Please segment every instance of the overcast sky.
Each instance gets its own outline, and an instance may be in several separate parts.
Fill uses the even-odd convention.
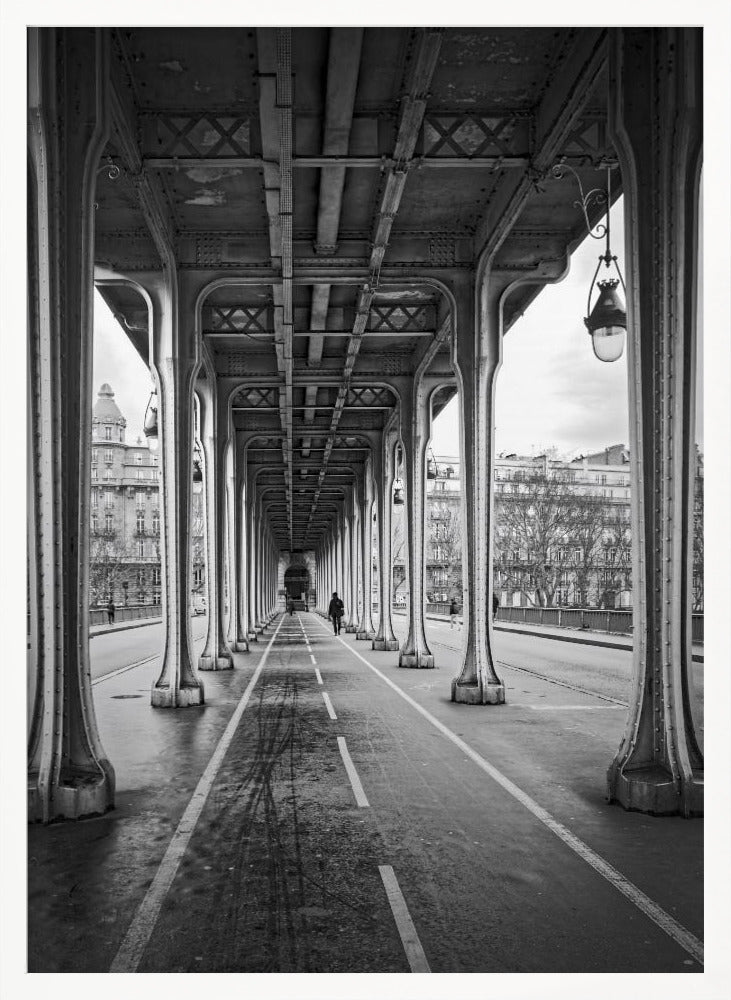
[[[626,349],[619,361],[605,364],[595,358],[583,321],[589,284],[604,242],[588,239],[575,251],[569,275],[559,284],[546,286],[504,338],[503,364],[498,376],[496,400],[496,445],[498,452],[525,454],[538,453],[551,446],[570,454],[600,450],[611,444],[628,443],[628,415]],[[94,393],[104,381],[111,383],[117,403],[127,419],[127,439],[129,443],[142,433],[142,423],[151,387],[148,370],[97,293],[95,303]],[[432,447],[437,454],[454,454],[459,435],[459,410],[456,398],[435,421]],[[612,243],[624,272],[622,211],[619,202],[612,214]],[[702,411],[700,407],[695,438],[703,445]],[[702,368],[702,348],[699,352],[699,372]]]
[[[569,275],[560,283],[544,287],[526,312],[505,335],[502,366],[498,375],[496,397],[496,448],[499,453],[533,454],[554,446],[562,453],[576,454],[600,450],[611,444],[629,444],[626,348],[619,362],[605,363],[596,359],[582,318],[586,315],[588,289],[599,257],[604,251],[604,242],[587,238],[573,254]],[[435,454],[454,454],[454,442],[459,440],[459,407],[455,398],[434,422],[432,445]],[[626,279],[622,198],[611,211],[612,246]],[[698,398],[696,440],[703,446],[702,399]],[[698,373],[700,389],[703,360],[701,315],[699,325]],[[599,277],[617,275],[602,266]]]

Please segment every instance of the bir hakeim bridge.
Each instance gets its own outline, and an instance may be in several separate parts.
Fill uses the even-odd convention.
[[[34,863],[63,864],[85,899],[63,927],[53,902],[31,903],[31,965],[38,971],[532,971],[682,971],[700,971],[699,824],[682,820],[703,815],[703,760],[693,704],[691,610],[698,210],[702,155],[701,30],[686,28],[237,28],[46,28],[29,30],[29,468],[30,690],[28,802]],[[567,275],[571,253],[590,231],[601,239],[585,319],[598,364],[628,352],[635,628],[625,691],[595,704],[570,683],[543,703],[529,667],[515,681],[492,619],[494,397],[504,336],[544,286]],[[145,433],[159,444],[162,614],[151,661],[97,686],[90,641],[89,588],[93,300],[97,288],[152,374]],[[425,615],[425,496],[431,421],[457,395],[461,416],[464,627],[454,646]],[[191,622],[191,504],[194,477],[202,479],[206,510],[207,618]],[[537,740],[552,704],[562,726],[573,710],[603,735],[577,737],[555,780]],[[395,485],[405,493],[409,604],[404,617],[392,609],[392,508]],[[514,943],[487,955],[479,932],[493,940],[508,913],[521,913],[520,939],[545,925],[530,961]],[[436,843],[451,851],[451,883],[423,899]],[[91,817],[126,854],[116,867],[88,833],[93,824],[50,822]],[[623,194],[627,248],[612,246],[608,207]],[[560,788],[581,773],[581,803],[562,812]],[[345,604],[341,636],[324,621],[333,591]],[[467,925],[450,944],[437,925],[446,913]],[[228,929],[201,943],[199,928],[226,915]],[[545,922],[575,935],[572,949],[546,936]],[[116,891],[114,915],[93,910]],[[407,804],[421,817],[406,831]],[[539,888],[561,871],[562,887]]]

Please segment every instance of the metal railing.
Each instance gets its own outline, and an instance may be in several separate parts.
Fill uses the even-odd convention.
[[[615,610],[500,606],[494,620],[528,624],[548,625],[559,627],[631,635],[633,630],[633,610]],[[704,614],[692,614],[692,625],[691,640],[695,643],[704,643]],[[426,607],[427,613],[449,615],[449,603],[427,603]]]
[[[114,623],[150,618],[159,618],[162,614],[162,605],[130,606],[115,606]],[[89,609],[89,625],[108,624],[108,615],[106,607]]]

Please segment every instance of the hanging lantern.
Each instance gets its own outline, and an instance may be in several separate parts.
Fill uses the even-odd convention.
[[[394,485],[393,504],[395,506],[404,506],[403,487],[400,480],[397,480],[397,484]]]
[[[159,437],[158,430],[158,408],[156,391],[153,387],[145,414],[143,431],[148,441],[149,449],[153,451],[157,450]]]
[[[583,210],[588,234],[595,239],[605,239],[605,251],[600,257],[589,289],[587,312],[584,323],[592,337],[592,343],[595,356],[603,362],[613,362],[620,358],[623,351],[627,324],[625,302],[618,288],[620,282],[625,293],[625,286],[616,256],[612,254],[610,244],[611,168],[607,167],[607,189],[595,188],[585,194],[578,173],[567,162],[553,166],[553,175],[560,180],[567,169],[575,176],[582,199],[575,204]],[[593,200],[594,204],[606,206],[605,222],[597,225],[592,229],[589,220],[588,209]],[[609,268],[614,265],[618,278],[596,281],[602,264]],[[591,310],[591,299],[595,286],[599,289],[599,297]]]
[[[605,362],[611,362],[619,359],[623,352],[626,329],[626,309],[618,288],[619,282],[616,278],[596,282],[599,292],[599,296],[591,312],[583,321],[592,337],[594,353],[598,359]]]
[[[202,462],[200,450],[196,444],[194,451],[192,480],[194,484],[202,484],[203,480]]]

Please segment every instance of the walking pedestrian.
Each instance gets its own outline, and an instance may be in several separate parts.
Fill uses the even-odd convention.
[[[328,607],[328,617],[332,620],[333,624],[334,634],[339,636],[341,629],[342,618],[344,614],[344,606],[343,602],[338,596],[337,592],[333,592],[331,600]]]
[[[459,606],[454,596],[451,601],[449,610],[450,620],[450,629],[454,629],[454,625],[458,623]]]
[[[115,620],[115,606],[111,595],[107,607],[108,620],[108,624],[113,624]]]
[[[294,602],[291,596],[288,596],[286,604],[286,609],[291,617],[294,612]]]
[[[500,605],[500,602],[497,594],[493,593],[492,599],[493,619],[497,617],[498,610]]]

